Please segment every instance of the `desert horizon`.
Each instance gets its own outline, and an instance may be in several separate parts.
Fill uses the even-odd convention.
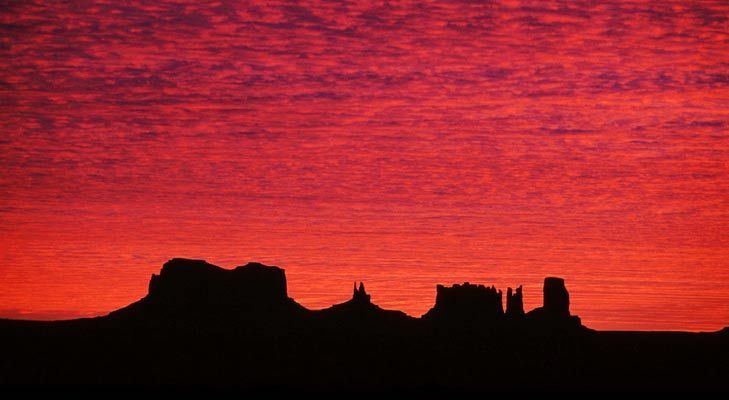
[[[502,290],[492,286],[467,283],[437,286],[435,304],[419,318],[378,306],[362,282],[353,282],[350,299],[319,310],[307,309],[289,295],[285,269],[253,262],[228,270],[201,260],[174,258],[165,263],[150,279],[146,296],[103,317],[51,322],[0,319],[0,342],[10,344],[0,371],[0,384],[81,384],[96,383],[129,385],[186,384],[224,385],[250,393],[265,392],[396,392],[445,391],[455,393],[510,390],[674,390],[709,391],[726,389],[726,357],[729,327],[713,333],[614,331],[592,330],[573,312],[568,283],[560,277],[544,277],[540,307],[525,309],[523,286]]]
[[[729,308],[729,2],[722,0],[609,1],[573,0],[331,0],[199,0],[60,1],[24,0],[0,4],[0,340],[13,350],[1,367],[0,383],[196,383],[281,388],[381,388],[441,389],[558,388],[723,389],[729,380],[725,365]],[[187,278],[184,265],[154,291],[154,273],[176,258],[206,261],[231,273],[204,266]],[[285,297],[279,281],[260,278],[276,269],[235,267],[251,262],[285,269]],[[361,345],[361,358],[346,358],[350,341]]]
[[[452,280],[435,283],[430,289],[430,304],[425,299],[418,303],[407,297],[407,293],[403,294],[402,285],[396,303],[376,293],[372,288],[385,287],[391,291],[398,289],[397,282],[387,282],[384,277],[378,284],[373,284],[364,279],[353,279],[349,282],[366,282],[375,303],[387,309],[391,309],[403,312],[411,317],[420,318],[432,307],[436,298],[436,286],[442,286],[457,285],[467,283],[477,285],[494,286],[505,291],[507,287],[515,288],[522,287],[525,294],[524,303],[527,309],[537,308],[541,303],[542,276],[537,285],[525,286],[519,283],[509,283],[502,286],[486,281]],[[637,313],[633,310],[613,317],[625,329],[618,329],[604,328],[599,322],[595,324],[591,321],[583,319],[583,323],[591,328],[606,331],[655,331],[678,332],[709,332],[718,331],[729,326],[729,321],[718,321],[705,329],[681,329],[680,325],[687,322],[674,319],[673,324],[678,327],[671,329],[646,329],[640,318],[636,321],[630,319]],[[91,318],[105,316],[132,303],[147,294],[148,286],[148,281],[142,281],[139,286],[144,286],[142,293],[138,298],[134,298],[112,309],[85,314],[75,314],[67,312],[50,312],[46,314],[23,313],[7,311],[0,318],[34,321],[61,321],[82,318]],[[287,272],[287,286],[292,298],[310,310],[319,310],[328,308],[343,301],[351,296],[351,285],[344,288],[340,287],[332,287],[330,291],[320,293],[315,302],[304,296],[303,300],[295,295],[299,292],[291,284],[290,273]],[[584,300],[584,296],[575,298],[573,290],[573,303],[572,307],[576,314],[580,316],[579,310],[590,309],[590,305],[582,305],[578,303]],[[230,270],[234,269],[246,264],[255,264],[259,261],[250,261],[231,267],[221,267]],[[185,257],[175,257],[169,260],[178,259],[189,259]],[[412,312],[413,303],[417,306],[416,312]],[[398,304],[405,305],[405,309],[398,308]],[[286,268],[276,265],[286,271]]]

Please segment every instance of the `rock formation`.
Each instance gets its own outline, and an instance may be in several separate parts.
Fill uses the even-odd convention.
[[[543,307],[546,313],[552,315],[559,317],[566,317],[570,315],[569,306],[569,296],[563,279],[555,277],[548,277],[544,279],[543,294]]]
[[[494,286],[488,287],[481,285],[475,285],[467,282],[461,285],[457,284],[450,287],[446,287],[442,285],[437,285],[436,301],[434,307],[426,313],[423,317],[427,319],[431,318],[466,319],[482,319],[495,320],[504,315],[501,290],[497,290]]]
[[[371,300],[370,295],[365,292],[364,284],[361,281],[358,289],[355,281],[353,296],[351,301],[359,303],[371,303]]]
[[[506,315],[510,317],[523,317],[525,314],[523,306],[522,286],[519,286],[512,295],[512,289],[510,286],[507,290]]]
[[[555,277],[548,277],[544,279],[543,294],[543,306],[530,311],[527,316],[530,320],[540,322],[546,322],[552,324],[570,325],[581,326],[579,317],[570,315],[569,306],[569,295],[564,283],[564,279]]]
[[[255,263],[249,263],[231,270],[224,269],[201,260],[192,260],[175,258],[165,263],[159,275],[152,275],[147,298],[157,304],[179,307],[194,306],[225,307],[256,304],[261,305],[281,304],[288,301],[285,273],[281,268]]]
[[[361,334],[373,333],[390,330],[393,326],[402,326],[406,324],[412,323],[415,319],[400,311],[383,309],[371,301],[371,297],[365,290],[364,284],[361,281],[358,287],[355,281],[352,298],[342,303],[336,304],[326,309],[318,310],[314,312],[317,317],[319,322],[326,326],[333,327],[337,330],[342,330],[353,329]]]
[[[159,274],[152,275],[148,295],[141,300],[111,314],[117,317],[150,316],[149,321],[164,319],[175,320],[187,318],[208,320],[216,315],[222,321],[228,318],[266,321],[313,317],[320,323],[326,321],[334,326],[344,324],[361,329],[365,326],[387,329],[388,324],[408,324],[417,320],[399,311],[385,310],[373,303],[362,282],[355,282],[351,299],[322,310],[310,312],[287,296],[285,272],[280,268],[256,263],[249,263],[231,270],[224,269],[201,260],[175,258],[164,264]],[[466,282],[448,287],[438,284],[435,305],[421,318],[425,321],[433,321],[444,326],[452,326],[470,329],[477,326],[490,327],[502,324],[524,327],[547,322],[556,326],[579,326],[579,318],[569,315],[569,296],[562,278],[549,277],[544,280],[544,306],[524,314],[522,287],[507,289],[506,312],[503,307],[502,291],[494,287]]]
[[[308,310],[288,298],[283,270],[254,263],[228,271],[202,261],[173,259],[150,282],[150,294],[134,304],[103,317],[63,321],[34,321],[0,320],[0,342],[3,346],[0,367],[0,388],[38,383],[63,384],[196,384],[241,388],[248,397],[260,392],[299,395],[306,392],[341,393],[345,396],[372,393],[471,393],[488,396],[502,390],[580,390],[588,389],[704,391],[726,392],[729,387],[729,328],[716,333],[600,332],[581,327],[577,318],[569,315],[569,300],[563,279],[547,278],[544,287],[544,305],[521,318],[511,317],[523,313],[522,288],[507,291],[507,311],[502,313],[500,292],[492,286],[465,284],[439,288],[435,306],[421,319],[378,307],[359,282],[346,302],[321,310]]]

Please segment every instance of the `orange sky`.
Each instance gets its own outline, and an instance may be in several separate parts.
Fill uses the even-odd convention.
[[[306,306],[318,309],[349,298],[353,280],[363,280],[375,303],[419,316],[433,304],[436,283],[477,282],[504,288],[523,284],[527,310],[541,304],[541,280],[548,275],[565,277],[574,312],[591,328],[607,329],[714,330],[729,325],[729,65],[729,7],[726,2],[424,2],[327,2],[310,6],[286,2],[106,2],[60,4],[26,0],[1,7],[0,20],[0,317],[51,319],[103,314],[143,297],[150,275],[171,257],[201,258],[228,268],[255,260],[286,268],[290,295]]]

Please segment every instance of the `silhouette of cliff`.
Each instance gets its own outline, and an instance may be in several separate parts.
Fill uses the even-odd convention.
[[[148,294],[139,301],[109,315],[116,317],[138,317],[153,313],[156,318],[198,318],[209,319],[215,317],[233,318],[255,316],[271,317],[275,316],[299,314],[306,310],[287,295],[286,277],[283,269],[254,262],[229,270],[210,264],[203,260],[175,258],[164,264],[159,275],[153,274],[150,280]]]
[[[568,290],[561,278],[545,278],[543,306],[524,314],[522,287],[507,290],[505,313],[500,289],[467,283],[448,287],[437,285],[435,306],[419,319],[397,311],[385,310],[374,304],[363,283],[355,285],[351,299],[322,310],[308,310],[287,296],[285,271],[253,262],[229,271],[200,260],[172,259],[150,281],[148,294],[137,302],[100,318],[49,322],[0,320],[0,344],[4,353],[0,365],[0,383],[192,383],[233,384],[245,390],[321,391],[344,390],[410,390],[437,391],[472,390],[489,393],[499,389],[691,389],[729,389],[729,336],[726,329],[716,333],[646,332],[600,332],[583,328],[578,317],[570,315]]]
[[[543,323],[563,325],[573,325],[577,326],[581,325],[579,317],[571,315],[569,309],[569,295],[562,278],[552,277],[548,277],[544,279],[543,294],[543,306],[535,309],[526,314],[529,320]]]
[[[513,294],[511,286],[507,290],[507,299],[506,316],[513,318],[522,318],[525,314],[523,304],[522,286],[519,286]]]
[[[569,308],[569,296],[563,279],[554,277],[548,277],[544,279],[543,294],[543,308],[546,313],[561,317],[565,317],[570,315]]]
[[[424,320],[455,320],[473,322],[493,321],[501,318],[504,314],[502,302],[502,292],[493,286],[475,285],[467,282],[462,285],[458,284],[448,287],[437,285],[435,306],[422,316]]]
[[[159,275],[153,275],[149,283],[148,299],[156,303],[177,307],[183,307],[203,305],[207,307],[224,307],[254,304],[282,304],[288,301],[286,281],[284,271],[278,267],[265,265],[258,263],[249,263],[231,270],[227,270],[213,265],[201,260],[189,260],[177,258],[165,263]]]
[[[412,325],[415,319],[400,311],[383,309],[373,303],[362,282],[354,285],[352,299],[319,311],[309,311],[287,296],[286,276],[281,268],[252,262],[229,270],[198,260],[174,258],[164,264],[159,275],[153,274],[150,281],[148,294],[139,301],[109,314],[113,318],[125,318],[158,325],[167,321],[187,325],[205,323],[222,323],[225,319],[254,320],[259,327],[281,329],[281,321],[296,319],[296,325],[356,330],[378,332],[392,328]],[[515,292],[507,291],[507,311],[504,313],[502,291],[496,288],[467,282],[450,286],[437,285],[435,306],[421,317],[442,327],[477,328],[500,326],[505,320],[520,320],[525,317],[527,322],[552,325],[562,328],[581,328],[580,319],[569,315],[569,297],[563,278],[545,278],[543,307],[524,313],[522,287],[517,288]]]

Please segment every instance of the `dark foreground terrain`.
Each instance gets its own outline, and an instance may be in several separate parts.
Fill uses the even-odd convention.
[[[383,310],[372,303],[363,286],[355,287],[352,299],[324,310],[310,311],[287,296],[285,276],[282,269],[253,263],[229,271],[200,261],[173,259],[151,280],[148,296],[129,306],[100,318],[50,322],[0,320],[0,384],[71,383],[154,384],[158,383],[209,384],[260,390],[391,390],[488,391],[510,389],[647,389],[700,391],[729,389],[729,333],[596,332],[581,325],[579,318],[569,314],[569,295],[561,278],[545,278],[543,307],[524,313],[520,288],[506,292],[506,311],[502,307],[502,291],[479,285],[438,286],[435,306],[421,318],[412,318],[398,311]]]

